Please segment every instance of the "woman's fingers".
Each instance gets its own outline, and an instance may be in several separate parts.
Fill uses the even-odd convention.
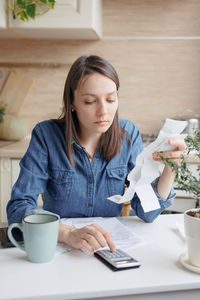
[[[100,226],[96,224],[92,224],[79,229],[76,229],[72,230],[70,234],[71,238],[69,239],[71,244],[74,248],[79,249],[84,248],[90,252],[94,252],[93,251],[106,246],[107,245],[108,245],[111,251],[115,251],[116,249],[110,233],[108,233],[105,229]]]
[[[93,224],[94,227],[97,228],[98,231],[101,232],[102,236],[103,235],[104,240],[112,252],[116,251],[116,248],[114,243],[112,239],[112,234],[108,232],[103,228],[97,224]]]
[[[185,151],[187,148],[186,144],[184,140],[184,137],[180,136],[179,137],[175,137],[168,140],[168,144],[174,146],[175,146],[181,151]]]
[[[82,240],[81,245],[81,246],[76,249],[82,249],[82,248],[86,250],[91,253],[95,252],[94,251],[93,247],[85,240]]]
[[[173,160],[180,162],[182,160],[183,156],[187,154],[188,150],[187,146],[184,140],[184,137],[180,136],[172,138],[171,137],[168,141],[169,144],[176,147],[175,148],[175,149],[167,151],[162,152],[154,152],[152,155],[153,159],[160,162],[164,159],[168,159]]]
[[[161,153],[159,152],[154,152],[153,155],[153,159],[157,161],[162,161],[162,158],[167,159],[167,158],[172,160],[175,159],[181,159],[184,154],[183,151],[175,150],[173,151],[166,151]]]
[[[98,237],[101,235],[98,233],[94,233],[94,235],[90,232],[91,233],[86,233],[84,237],[84,238],[91,247],[95,250],[100,249],[98,248],[105,247],[106,245],[106,241],[104,242],[102,238]]]

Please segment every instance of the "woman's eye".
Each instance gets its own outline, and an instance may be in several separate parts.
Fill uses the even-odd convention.
[[[107,99],[108,102],[112,102],[110,103],[117,101],[114,99]]]
[[[85,101],[85,104],[89,104],[89,105],[93,103],[95,101]]]

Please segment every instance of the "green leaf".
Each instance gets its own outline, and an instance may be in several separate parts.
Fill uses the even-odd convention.
[[[17,13],[17,17],[21,19],[23,21],[28,21],[29,20],[28,16],[25,11],[21,11]]]
[[[55,4],[56,1],[54,0],[47,0],[50,7],[50,8],[54,8]]]
[[[42,2],[40,3],[47,4],[47,0],[39,0],[39,3]]]
[[[30,5],[36,2],[38,0],[24,0],[25,2],[26,7],[28,5]]]
[[[45,13],[50,9],[54,8],[56,0],[13,0],[13,2],[9,2],[9,9],[13,11],[13,18],[16,18],[16,16],[23,21],[28,21],[29,19],[29,17],[33,19],[34,19],[36,15],[41,15]],[[11,5],[11,3],[14,4],[16,5]]]
[[[25,9],[28,16],[32,18],[33,20],[35,18],[36,8],[36,4],[30,4],[32,5],[27,5]]]
[[[18,7],[24,9],[25,7],[25,1],[23,0],[17,0],[17,2],[16,3]]]

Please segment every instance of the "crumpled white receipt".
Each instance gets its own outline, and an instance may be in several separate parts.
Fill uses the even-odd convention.
[[[184,129],[187,125],[187,121],[181,121],[169,119],[166,119],[164,124],[160,131],[158,136],[155,141],[148,145],[137,157],[136,161],[136,165],[130,173],[129,173],[127,178],[130,184],[123,196],[119,195],[114,195],[108,198],[107,199],[119,204],[129,201],[133,198],[135,192],[136,192],[141,202],[141,204],[145,212],[151,211],[160,208],[160,205],[157,197],[151,185],[152,182],[160,175],[159,170],[159,163],[153,160],[152,155],[153,152],[157,152],[171,150],[175,148],[168,144],[168,140],[172,137],[178,136]]]

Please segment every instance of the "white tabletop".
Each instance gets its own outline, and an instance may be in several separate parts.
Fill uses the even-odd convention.
[[[181,298],[175,299],[199,299],[200,291],[200,274],[194,273],[184,268],[179,261],[180,254],[186,251],[185,242],[175,233],[176,221],[183,223],[183,214],[174,214],[172,215],[161,215],[152,223],[145,223],[136,217],[130,217],[120,218],[127,224],[131,225],[135,224],[132,231],[151,241],[143,245],[127,251],[140,261],[141,267],[137,269],[131,269],[123,271],[113,272],[93,256],[88,256],[80,251],[75,250],[71,252],[61,254],[56,256],[53,261],[45,264],[35,264],[27,261],[24,252],[16,248],[0,250],[0,299],[57,299],[93,299],[97,298],[101,299],[131,299],[131,295],[140,295],[139,299],[168,299],[163,297],[170,294],[170,300],[178,294]]]

